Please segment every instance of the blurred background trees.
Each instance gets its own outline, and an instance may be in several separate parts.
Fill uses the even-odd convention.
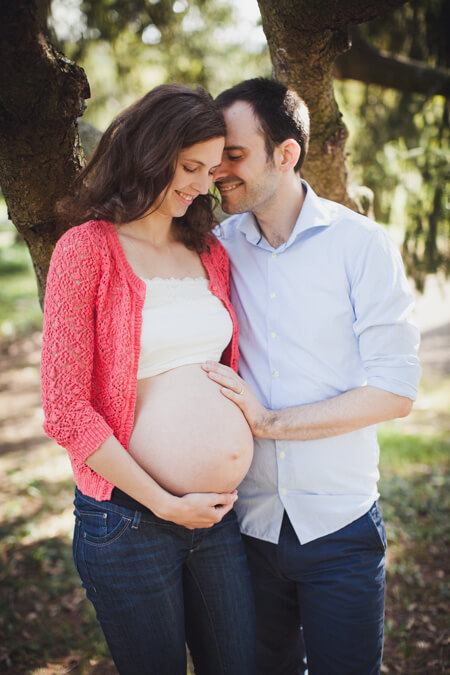
[[[44,35],[62,53],[44,47],[41,37],[35,40],[41,56],[53,58],[46,96],[70,130],[69,138],[76,138],[75,120],[88,96],[86,81],[74,82],[81,72],[64,60],[63,53],[85,71],[92,93],[80,122],[84,149],[88,152],[93,142],[86,133],[86,122],[102,131],[121,109],[158,83],[174,81],[207,87],[214,95],[243,78],[273,74],[306,90],[306,69],[293,73],[280,71],[268,13],[281,25],[281,44],[291,28],[319,26],[328,44],[339,43],[335,53],[346,51],[351,30],[354,49],[340,56],[335,65],[334,91],[339,107],[333,110],[335,128],[325,128],[325,137],[318,142],[314,169],[307,176],[322,195],[347,202],[345,169],[342,182],[346,193],[336,191],[327,176],[320,182],[317,177],[328,161],[342,167],[346,132],[339,110],[350,133],[344,150],[348,160],[350,201],[390,227],[393,237],[402,242],[405,262],[418,287],[423,288],[427,272],[448,270],[449,206],[449,46],[445,35],[450,16],[450,0],[379,1],[345,2],[334,8],[333,0],[320,0],[312,5],[304,0],[258,0],[273,55],[270,59],[256,0],[27,0],[5,3],[4,26],[9,13],[16,22],[17,36],[13,42],[10,28],[1,39],[11,50],[2,52],[4,67],[0,85],[0,131],[11,118],[11,72],[16,90],[30,85],[22,57],[30,35]],[[43,102],[41,86],[35,100],[24,92],[20,120],[28,116],[25,148],[20,146],[20,132],[3,131],[0,174],[11,217],[30,247],[39,281],[43,283],[52,246],[61,233],[52,214],[52,205],[67,187],[83,159],[75,140],[70,161],[65,160],[66,174],[57,168],[50,178],[46,175],[59,142],[46,141],[45,128],[51,137],[55,129],[55,119],[42,128],[39,123]],[[63,64],[73,90],[62,87],[59,96],[52,89],[52,67]],[[25,165],[32,154],[39,160],[37,165],[29,164],[28,174],[20,185],[18,170],[8,170],[7,161],[20,158]],[[291,46],[289,69],[294,70],[297,59],[307,66],[308,51],[300,48],[297,58]],[[40,207],[18,212],[31,195],[41,194]],[[356,23],[396,5],[398,9],[356,27]],[[317,107],[315,92],[310,93],[309,105]],[[343,7],[353,21],[338,16]],[[308,166],[314,166],[314,142]],[[26,20],[32,28],[25,32]]]
[[[422,93],[402,90],[404,83],[398,82],[398,90],[384,88],[378,85],[347,81],[336,82],[337,93],[344,116],[351,129],[348,145],[350,156],[352,182],[370,187],[374,195],[374,210],[376,219],[397,228],[403,239],[403,256],[409,274],[413,276],[419,289],[423,288],[426,274],[439,269],[449,271],[450,197],[449,102],[448,70],[450,66],[450,44],[447,34],[450,23],[450,2],[446,0],[416,0],[381,18],[359,26],[358,31],[362,39],[381,50],[423,63],[447,72],[446,97],[434,93],[440,82],[432,82],[430,73],[425,74]]]
[[[350,131],[346,146],[350,176],[350,193],[357,194],[355,187],[365,186],[371,190],[374,218],[389,225],[395,238],[403,241],[403,255],[408,272],[422,289],[427,273],[439,270],[449,271],[450,197],[449,99],[450,89],[450,42],[447,38],[450,15],[450,0],[414,0],[381,17],[352,29],[354,60],[367,65],[364,82],[350,79],[356,68],[344,64],[352,52],[343,55],[336,68],[335,93],[345,122]],[[120,109],[138,97],[144,90],[161,82],[177,81],[192,85],[201,84],[215,95],[225,88],[247,77],[272,75],[272,65],[262,30],[256,1],[240,4],[222,0],[152,0],[113,0],[98,2],[80,2],[78,12],[79,19],[58,23],[58,15],[67,5],[67,0],[53,0],[51,24],[59,27],[60,49],[86,70],[93,94],[83,118],[102,130]],[[395,70],[393,61],[381,63],[377,74],[365,46],[394,57],[398,62],[416,64],[415,77]]]

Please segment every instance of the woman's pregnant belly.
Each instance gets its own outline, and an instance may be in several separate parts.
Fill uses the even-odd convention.
[[[235,489],[248,471],[253,455],[253,437],[244,416],[238,407],[221,394],[219,386],[210,380],[199,364],[180,367],[153,377],[138,381],[135,422],[129,445],[129,452],[144,469],[164,488],[178,496],[191,492],[229,492]]]

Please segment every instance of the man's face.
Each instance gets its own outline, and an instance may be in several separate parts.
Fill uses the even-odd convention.
[[[224,111],[227,130],[226,140],[221,164],[214,174],[214,180],[221,194],[222,200],[222,208],[226,213],[233,214],[251,211],[255,212],[269,202],[277,191],[279,180],[279,174],[272,160],[267,158],[264,138],[260,129],[259,123],[254,114],[251,105],[243,101],[237,101]]]

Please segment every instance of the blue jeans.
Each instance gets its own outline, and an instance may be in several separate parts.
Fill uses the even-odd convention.
[[[245,552],[234,511],[229,512],[222,521],[211,528],[191,530],[159,518],[149,511],[135,511],[108,501],[99,502],[77,491],[74,504],[76,520],[73,548],[75,563],[88,597],[93,604],[117,669],[121,675],[186,675],[186,640],[189,646],[197,675],[254,675],[256,671],[256,657],[253,597]]]
[[[303,656],[305,647],[309,675],[372,675],[380,671],[383,641],[386,537],[381,513],[376,502],[365,515],[336,532],[305,544],[301,545],[285,512],[278,544],[268,543],[249,536],[244,536],[255,593],[258,651],[258,675],[298,675],[304,672]]]

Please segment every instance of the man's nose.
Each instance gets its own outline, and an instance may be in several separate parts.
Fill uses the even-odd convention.
[[[220,165],[214,170],[213,178],[214,182],[216,182],[221,179],[227,176],[228,170],[227,172],[226,162],[222,161]]]

